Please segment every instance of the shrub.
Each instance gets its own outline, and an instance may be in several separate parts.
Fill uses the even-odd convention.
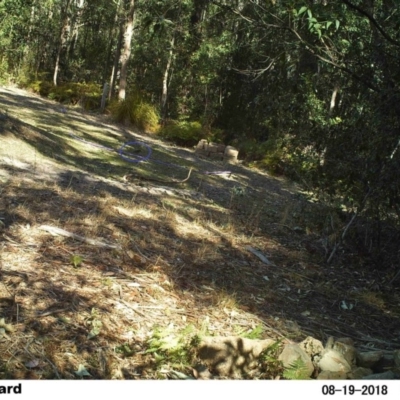
[[[173,142],[179,145],[186,146],[192,146],[196,144],[199,140],[205,138],[207,135],[200,122],[196,121],[169,121],[160,131],[160,135],[164,138]]]
[[[151,132],[157,131],[159,126],[159,116],[155,107],[144,100],[142,96],[138,93],[136,93],[127,97],[124,101],[113,101],[108,108],[115,120],[119,122],[129,122],[136,126],[140,129]]]
[[[51,81],[42,79],[40,75],[37,79],[32,79],[27,82],[20,81],[20,85],[40,95],[62,103],[75,105],[76,104],[80,104],[85,109],[99,108],[102,95],[102,90],[100,86],[94,83],[85,83],[69,82],[55,86]]]

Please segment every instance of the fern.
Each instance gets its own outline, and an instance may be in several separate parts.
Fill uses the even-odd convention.
[[[309,371],[304,361],[304,360],[299,357],[287,367],[284,369],[283,376],[285,379],[292,380],[305,380],[310,379],[309,375]]]

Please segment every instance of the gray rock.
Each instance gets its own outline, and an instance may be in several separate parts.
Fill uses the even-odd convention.
[[[367,368],[371,368],[380,361],[383,355],[383,351],[372,351],[370,352],[357,352],[357,365],[363,367]]]
[[[336,371],[338,372],[328,371],[323,371],[318,375],[317,380],[343,380],[347,379],[346,373],[344,372]]]
[[[334,342],[332,349],[336,351],[342,355],[349,364],[351,366],[355,366],[356,364],[357,354],[356,350],[352,344],[349,344],[353,342],[343,342],[338,340]]]
[[[400,368],[400,350],[396,350],[393,352],[394,362],[396,367],[399,368]]]
[[[297,344],[287,344],[284,348],[278,359],[281,361],[284,367],[289,368],[295,362],[300,358],[304,363],[307,370],[307,373],[309,377],[313,374],[314,370],[314,366],[309,355]]]
[[[208,337],[203,339],[199,346],[198,357],[205,363],[210,366],[210,368],[221,376],[225,376],[233,378],[238,378],[249,373],[250,370],[257,366],[257,359],[264,350],[276,342],[272,339],[258,340],[254,340],[231,336],[233,337]]]
[[[324,348],[322,342],[314,338],[309,336],[300,343],[299,344],[299,345],[310,357],[312,361],[316,366],[321,358],[324,352]]]
[[[335,350],[331,349],[332,350],[326,350],[318,364],[319,367],[322,371],[341,372],[347,373],[351,371],[351,366],[341,353],[340,353]]]
[[[357,367],[347,374],[347,377],[350,379],[354,379],[354,380],[358,379],[362,379],[366,376],[373,374],[373,372],[371,369],[362,367]]]
[[[396,375],[393,371],[386,371],[386,372],[365,376],[361,379],[366,380],[388,380],[399,379],[400,377],[397,373]]]

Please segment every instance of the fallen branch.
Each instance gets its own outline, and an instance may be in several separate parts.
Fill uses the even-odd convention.
[[[164,180],[150,177],[146,177],[142,175],[136,174],[130,174],[126,175],[122,178],[124,182],[129,181],[130,178],[137,178],[155,182],[159,183],[170,184],[180,184],[185,182],[188,181],[191,175],[193,168],[190,168],[190,169],[186,178],[182,180]]]
[[[92,239],[88,238],[72,233],[60,228],[47,225],[43,225],[39,227],[39,229],[46,231],[54,235],[62,236],[72,238],[89,244],[94,246],[112,249],[121,249],[121,247],[122,246],[109,244],[95,239]]]
[[[270,262],[264,254],[250,246],[246,246],[245,249],[249,251],[256,256],[264,263],[267,265],[272,266],[276,266],[276,265]]]

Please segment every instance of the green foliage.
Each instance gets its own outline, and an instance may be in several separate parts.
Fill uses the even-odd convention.
[[[291,380],[306,380],[310,379],[309,376],[309,372],[304,361],[299,356],[299,358],[294,361],[294,362],[290,364],[290,366],[285,368],[283,373],[283,377],[286,379]]]
[[[100,86],[94,83],[81,83],[69,82],[55,86],[52,82],[40,79],[31,79],[27,78],[20,81],[21,86],[41,95],[65,104],[73,104],[71,105],[80,104],[85,110],[99,108],[102,94]]]
[[[87,336],[88,339],[92,339],[99,335],[101,331],[102,325],[102,323],[100,319],[98,311],[96,308],[92,308],[91,313],[91,315],[86,323],[92,328]]]
[[[76,268],[80,266],[82,266],[81,265],[83,261],[83,257],[79,255],[71,255],[70,260],[71,264]]]
[[[257,325],[255,328],[249,331],[239,331],[238,334],[239,335],[244,338],[253,339],[262,339],[262,336],[264,332],[264,329],[262,325]]]
[[[174,367],[185,367],[191,364],[195,356],[196,348],[200,342],[200,338],[198,334],[194,333],[194,326],[189,325],[181,331],[175,332],[172,326],[165,328],[155,328],[151,337],[148,341],[148,348],[146,352],[152,354],[157,364],[167,365]]]
[[[115,349],[116,353],[120,354],[124,357],[130,357],[135,354],[135,351],[131,348],[129,344],[125,343],[124,344],[116,347]]]
[[[82,83],[68,82],[70,83],[61,84],[56,86],[52,86],[48,95],[49,98],[66,104],[72,104],[74,105],[79,103],[84,109],[91,109],[99,107],[102,93],[100,86],[93,83]]]
[[[112,102],[108,108],[115,120],[119,122],[129,122],[141,129],[150,132],[156,132],[159,127],[159,116],[155,107],[146,101],[144,99],[137,91],[136,93],[128,96],[125,100]]]
[[[199,121],[169,121],[159,132],[160,136],[175,143],[179,145],[188,146],[192,146],[196,144],[201,139],[206,138],[207,134]]]
[[[269,377],[273,379],[278,376],[281,376],[284,370],[282,363],[279,359],[279,355],[281,351],[282,347],[282,342],[279,340],[270,345],[259,355],[260,366],[260,370]]]

